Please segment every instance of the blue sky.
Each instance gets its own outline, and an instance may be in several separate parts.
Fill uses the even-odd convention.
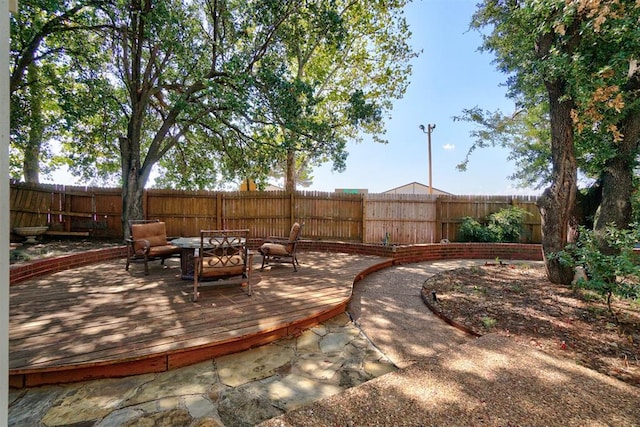
[[[477,31],[468,31],[470,20],[476,8],[476,0],[416,0],[406,8],[406,16],[413,34],[410,42],[415,50],[422,50],[422,54],[414,60],[411,81],[403,99],[396,101],[387,124],[386,145],[377,144],[368,139],[360,144],[349,144],[347,148],[349,154],[346,171],[342,173],[331,172],[331,167],[327,165],[314,170],[314,183],[309,190],[332,191],[336,188],[363,188],[375,193],[380,192],[412,182],[428,183],[428,150],[427,135],[419,129],[419,125],[435,124],[436,128],[432,133],[432,179],[434,188],[457,194],[539,194],[536,190],[515,188],[515,183],[507,179],[514,171],[514,163],[507,161],[508,152],[500,148],[480,149],[473,153],[466,172],[459,172],[455,166],[463,160],[473,141],[469,136],[470,124],[453,121],[453,116],[460,115],[463,109],[476,106],[489,110],[499,109],[506,113],[514,111],[513,102],[505,98],[506,88],[502,86],[507,77],[496,70],[491,53],[477,52],[482,40]]]

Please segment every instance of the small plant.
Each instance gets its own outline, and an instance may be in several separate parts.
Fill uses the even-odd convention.
[[[523,288],[522,284],[518,282],[513,282],[515,283],[511,283],[509,286],[510,291],[515,293],[519,294],[523,292]]]
[[[526,216],[530,215],[528,212],[518,207],[510,207],[489,215],[489,223],[487,227],[496,237],[495,241],[502,242],[518,242],[524,230],[523,226],[523,222]]]
[[[15,249],[14,250],[10,250],[10,262],[24,261],[28,261],[32,259],[32,257],[26,252],[21,250]]]
[[[471,290],[471,293],[474,295],[486,295],[488,292],[486,288],[475,285],[474,285]]]
[[[472,274],[481,274],[482,272],[482,271],[479,266],[474,265],[470,267],[470,270]]]
[[[488,330],[490,330],[494,328],[497,322],[497,320],[491,317],[487,316],[483,316],[481,319],[484,328]]]
[[[601,295],[600,295],[594,291],[587,289],[583,289],[581,294],[580,294],[582,299],[586,302],[588,302],[597,301],[601,299]]]

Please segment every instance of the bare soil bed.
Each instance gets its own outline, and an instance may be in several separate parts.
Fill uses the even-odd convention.
[[[103,248],[123,245],[122,241],[112,240],[78,239],[50,239],[45,237],[40,239],[37,243],[33,244],[19,243],[10,243],[10,264],[18,264],[35,260],[59,256],[77,252],[81,252],[93,249]]]
[[[619,323],[609,313],[606,304],[600,296],[592,291],[553,284],[547,280],[544,267],[496,263],[482,266],[452,270],[433,276],[423,283],[423,296],[440,314],[480,335],[491,332],[506,336],[557,356],[569,358],[580,364],[617,378],[636,386],[640,386],[640,300],[615,300],[613,304]],[[435,290],[436,302],[432,299]]]

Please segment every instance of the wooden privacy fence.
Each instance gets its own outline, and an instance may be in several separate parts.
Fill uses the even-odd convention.
[[[197,236],[200,229],[229,229],[250,228],[252,238],[263,238],[269,236],[286,236],[292,223],[296,221],[304,222],[303,239],[396,244],[435,243],[443,239],[456,240],[458,229],[463,217],[469,216],[482,221],[490,214],[511,206],[517,206],[531,213],[525,220],[525,234],[520,242],[527,243],[541,242],[540,219],[534,196],[464,196],[377,194],[353,194],[314,192],[220,192],[147,189],[144,194],[143,209],[146,219],[158,219],[166,223],[168,234],[172,236]],[[90,236],[98,238],[119,238],[123,237],[121,189],[107,188],[27,184],[10,182],[10,224],[12,229],[16,227],[49,225],[48,235]]]

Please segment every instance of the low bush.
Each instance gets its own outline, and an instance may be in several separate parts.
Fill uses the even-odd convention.
[[[459,231],[459,241],[466,242],[519,242],[524,232],[524,219],[530,214],[526,211],[518,207],[510,207],[501,210],[490,215],[486,218],[485,223],[481,223],[475,219],[470,217],[463,217]]]
[[[640,269],[637,256],[634,252],[634,247],[640,240],[640,228],[638,224],[633,224],[630,229],[621,230],[612,225],[606,228],[605,241],[613,250],[611,254],[604,254],[598,248],[593,231],[581,227],[577,244],[569,245],[562,251],[556,255],[562,262],[573,267],[578,266],[584,267],[587,276],[586,280],[582,278],[577,281],[576,285],[582,288],[598,292],[606,301],[610,314],[618,320],[611,306],[611,297],[615,296],[632,300],[640,298]]]

